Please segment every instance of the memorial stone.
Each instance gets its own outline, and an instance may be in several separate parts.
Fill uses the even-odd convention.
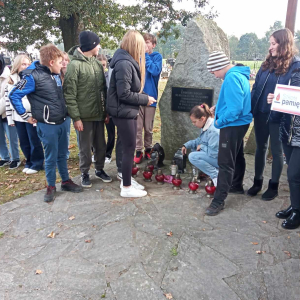
[[[205,19],[203,16],[199,15],[189,22],[182,36],[183,40],[181,49],[176,59],[176,62],[159,103],[162,127],[161,128],[161,142],[166,155],[166,159],[172,159],[176,151],[187,141],[195,138],[199,136],[199,129],[193,126],[190,120],[188,113],[193,106],[205,102],[210,106],[216,104],[222,83],[221,79],[218,79],[212,74],[207,71],[206,64],[210,53],[214,51],[224,51],[229,58],[229,47],[226,35],[217,25],[214,21]]]

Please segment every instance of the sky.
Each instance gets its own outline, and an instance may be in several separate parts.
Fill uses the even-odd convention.
[[[275,21],[281,21],[284,26],[285,22],[287,8],[288,0],[215,0],[210,0],[210,6],[214,6],[215,9],[220,15],[214,20],[223,30],[227,35],[234,35],[239,38],[243,34],[252,32],[256,33],[259,38],[262,38],[271,25],[273,25]],[[179,8],[185,8],[191,10],[193,9],[193,0],[182,0],[182,3],[175,5]],[[300,30],[300,1],[298,2],[295,31]]]

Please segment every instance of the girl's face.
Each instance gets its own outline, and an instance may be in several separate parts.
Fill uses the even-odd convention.
[[[190,117],[192,124],[198,128],[203,128],[206,122],[206,117],[204,117],[204,116],[199,119],[195,118],[194,114],[193,116],[192,114]]]
[[[103,61],[100,61],[102,65],[104,70],[106,70],[107,66],[107,62],[105,60],[101,60]]]
[[[21,65],[18,70],[18,74],[19,73],[27,68],[28,68],[29,64],[30,66],[30,62],[27,58],[23,58],[21,64]]]
[[[270,45],[269,50],[270,54],[274,57],[276,57],[278,54],[278,49],[279,45],[273,36],[271,36],[269,40]]]
[[[64,55],[62,62],[62,69],[66,69],[68,64],[69,64],[69,60],[68,55]]]

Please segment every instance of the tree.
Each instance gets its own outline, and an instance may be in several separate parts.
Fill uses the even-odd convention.
[[[257,44],[258,42],[258,38],[256,34],[254,33],[247,33],[243,35],[242,35],[240,39],[238,44],[238,48],[236,53],[238,57],[238,59],[243,60],[252,60],[256,57],[258,52],[258,48]]]
[[[238,48],[239,40],[236,36],[232,35],[233,36],[229,36],[228,38],[230,50],[230,56],[231,60],[236,60],[237,58],[237,52]]]
[[[174,25],[180,23],[185,26],[189,20],[197,14],[201,13],[202,9],[207,6],[209,0],[193,0],[195,8],[193,12],[182,10],[176,10],[174,7],[174,1],[180,2],[181,0],[139,0],[138,4],[134,5],[125,6],[118,3],[114,0],[74,0],[70,1],[64,0],[0,0],[0,20],[1,36],[8,40],[6,45],[9,50],[25,50],[28,45],[34,45],[38,48],[42,44],[49,42],[50,37],[54,35],[57,39],[62,39],[66,50],[77,44],[80,31],[85,30],[91,30],[99,34],[102,39],[101,45],[108,48],[116,46],[128,29],[137,29],[149,32],[158,23],[162,26],[158,36],[166,38],[174,34],[178,37],[178,32],[174,29]],[[217,15],[212,9],[205,17],[212,18]]]
[[[298,50],[299,52],[300,50],[300,30],[297,30],[295,33],[295,43]]]

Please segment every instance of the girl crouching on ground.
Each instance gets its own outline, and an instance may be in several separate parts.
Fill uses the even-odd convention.
[[[190,118],[193,125],[201,129],[200,132],[200,136],[194,140],[191,140],[185,143],[182,148],[182,153],[186,155],[187,149],[191,149],[192,152],[188,156],[190,163],[196,167],[201,171],[209,176],[212,180],[215,186],[217,186],[217,180],[219,169],[217,161],[218,161],[219,135],[219,129],[215,128],[214,123],[214,119],[212,114],[207,104],[203,103],[203,104],[195,106],[190,112]]]

